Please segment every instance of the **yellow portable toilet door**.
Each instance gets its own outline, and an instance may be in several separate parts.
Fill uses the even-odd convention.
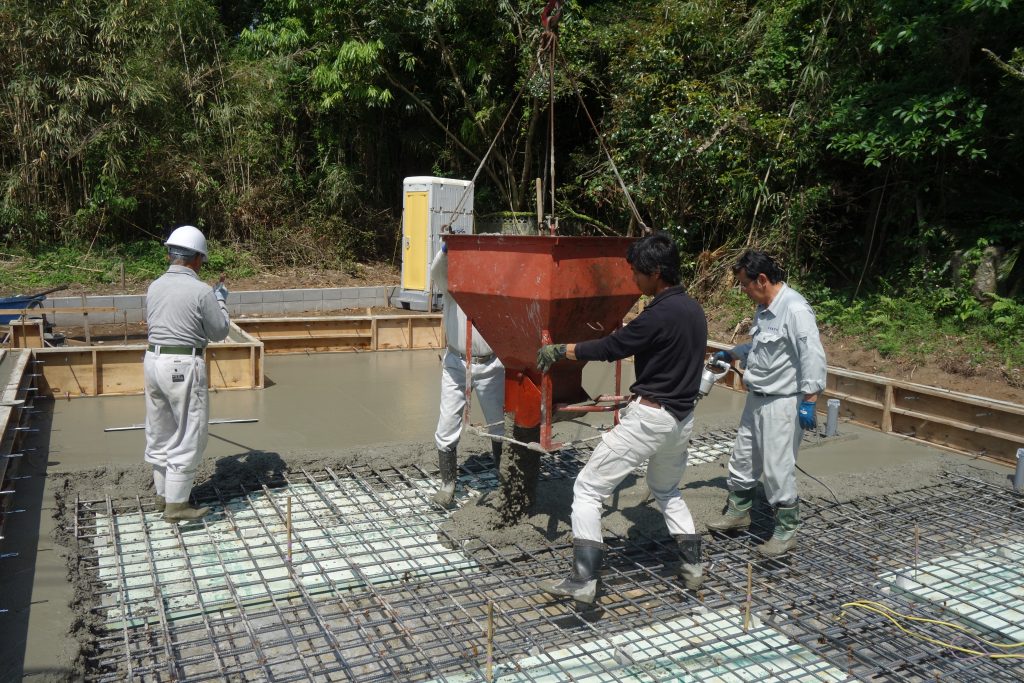
[[[427,284],[427,236],[429,221],[428,192],[407,192],[405,196],[405,209],[403,223],[403,241],[402,286],[405,290],[425,291]]]

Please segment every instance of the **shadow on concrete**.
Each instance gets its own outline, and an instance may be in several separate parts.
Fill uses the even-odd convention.
[[[239,454],[220,458],[216,461],[214,473],[206,480],[198,483],[193,487],[192,496],[197,501],[218,500],[218,492],[225,497],[234,497],[252,489],[256,489],[263,485],[270,487],[279,487],[286,484],[284,474],[288,466],[277,452],[250,450]]]

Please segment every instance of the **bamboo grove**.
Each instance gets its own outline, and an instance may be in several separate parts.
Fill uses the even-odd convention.
[[[789,265],[841,287],[911,277],[911,263],[939,270],[956,251],[994,244],[1011,264],[1005,287],[1024,280],[1024,258],[1012,265],[1023,241],[1024,10],[1015,0],[615,0],[567,2],[559,28],[559,62],[551,83],[538,57],[542,0],[220,0],[5,0],[0,6],[0,228],[7,249],[150,240],[178,222],[195,222],[219,240],[243,245],[271,263],[393,258],[398,231],[401,179],[411,174],[471,178],[494,140],[477,182],[477,213],[534,211],[533,178],[544,177],[551,153],[548,112],[554,104],[556,196],[565,232],[622,235],[638,229],[586,113],[593,118],[646,225],[671,231],[689,255],[758,244],[784,254]]]

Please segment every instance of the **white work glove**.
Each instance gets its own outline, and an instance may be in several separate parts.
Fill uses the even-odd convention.
[[[229,291],[221,280],[213,289],[214,296],[219,302],[226,303],[229,295]]]

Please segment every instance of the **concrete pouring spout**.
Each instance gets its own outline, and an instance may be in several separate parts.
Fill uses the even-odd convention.
[[[727,374],[731,368],[729,364],[722,360],[713,361],[709,360],[702,371],[701,380],[698,392],[698,398],[705,398],[711,390],[713,386]]]
[[[536,368],[536,355],[541,344],[555,342],[577,342],[603,337],[615,330],[640,295],[624,255],[634,238],[488,235],[451,235],[447,235],[449,291],[506,367],[505,411],[515,415],[515,425],[527,428],[550,422],[553,408],[590,399],[582,387],[583,362],[561,361],[544,377]]]

